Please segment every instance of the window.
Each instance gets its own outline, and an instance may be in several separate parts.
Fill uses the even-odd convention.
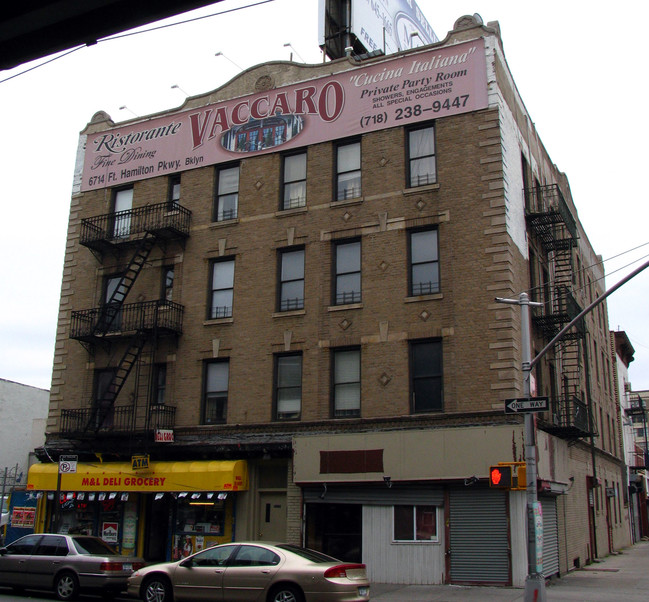
[[[223,221],[237,218],[239,183],[239,166],[237,166],[219,169],[217,173],[217,194],[215,206],[215,221]]]
[[[28,535],[7,546],[7,554],[13,554],[26,555],[31,554],[34,547],[39,541],[43,535],[37,534],[35,535]]]
[[[394,541],[437,541],[437,510],[435,506],[423,506],[399,505],[393,507],[393,537]]]
[[[275,361],[275,397],[276,419],[280,420],[299,419],[301,410],[302,378],[302,354],[292,354],[276,356]]]
[[[283,198],[281,208],[285,210],[302,207],[306,206],[306,175],[307,155],[305,151],[303,153],[285,156],[283,162]]]
[[[280,274],[279,311],[284,311],[299,310],[304,308],[304,269],[305,253],[303,248],[296,250],[285,250],[280,252]]]
[[[438,233],[437,228],[410,232],[410,242],[409,255],[410,265],[409,270],[410,280],[409,295],[416,296],[440,292],[439,258],[438,247]]]
[[[67,542],[65,538],[61,536],[44,536],[40,543],[33,553],[39,556],[67,556],[69,552]]]
[[[348,143],[337,147],[336,162],[336,200],[343,200],[360,197],[361,195],[361,142]]]
[[[168,211],[173,211],[178,209],[180,197],[181,174],[175,174],[169,177],[169,184],[167,204]]]
[[[334,281],[335,287],[333,303],[336,305],[355,303],[360,303],[361,299],[361,245],[360,241],[348,241],[335,244],[334,263]]]
[[[442,342],[435,340],[410,342],[410,361],[412,406],[413,412],[442,411]]]
[[[256,546],[248,545],[241,545],[237,551],[235,558],[227,564],[231,567],[246,567],[269,566],[277,566],[281,560],[279,556],[270,550]]]
[[[435,132],[433,125],[428,127],[411,130],[408,133],[408,152],[409,174],[409,186],[414,187],[436,183]]]
[[[360,349],[346,349],[342,350],[335,350],[333,356],[333,411],[334,417],[347,417],[360,415]]]
[[[114,191],[113,202],[114,221],[113,226],[113,237],[117,238],[130,236],[131,226],[133,195],[133,187],[129,187]]]
[[[114,392],[114,382],[116,375],[116,371],[113,367],[95,370],[94,377],[93,425],[97,428],[108,428],[113,426],[115,393]]]
[[[162,294],[161,296],[162,300],[170,302],[173,300],[174,271],[174,266],[166,266],[162,268]]]
[[[216,261],[212,264],[211,281],[211,293],[209,314],[208,315],[209,319],[226,318],[232,316],[233,300],[234,268],[234,259],[227,259],[229,260]]]
[[[156,364],[153,368],[154,372],[153,377],[153,384],[151,402],[154,405],[164,405],[166,396],[167,364]]]
[[[191,562],[192,566],[207,567],[225,567],[229,558],[238,547],[235,544],[230,546],[222,546],[209,548],[198,554],[193,557]]]
[[[204,422],[206,424],[220,423],[225,421],[228,395],[229,371],[229,360],[216,361],[208,362],[205,369]]]

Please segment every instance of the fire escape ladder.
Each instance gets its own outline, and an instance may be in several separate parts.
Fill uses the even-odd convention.
[[[112,413],[115,402],[124,384],[141,354],[147,339],[145,335],[138,333],[131,341],[120,361],[111,381],[102,396],[94,402],[93,410],[90,421],[86,429],[88,431],[93,430],[97,432],[103,427],[110,426]]]
[[[115,320],[123,305],[125,299],[132,287],[147,259],[157,239],[156,235],[148,231],[140,242],[125,272],[109,298],[103,306],[95,327],[95,334],[102,334],[108,331]]]
[[[566,339],[561,343],[560,354],[561,359],[560,366],[561,372],[563,379],[563,394],[566,399],[573,398],[581,398],[580,384],[581,382],[581,354],[580,349],[581,347],[579,339]]]

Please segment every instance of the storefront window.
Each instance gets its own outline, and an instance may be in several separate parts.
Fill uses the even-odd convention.
[[[179,559],[221,542],[225,532],[225,499],[218,499],[218,494],[213,494],[214,499],[206,499],[203,494],[200,499],[192,499],[192,494],[188,494],[186,498],[179,498],[177,505],[172,555],[172,559]]]
[[[113,548],[121,553],[134,555],[136,546],[137,520],[137,509],[136,494],[109,492],[104,493],[90,492],[63,492],[59,499],[58,533],[71,534],[92,535],[100,537]],[[54,530],[57,526],[52,524]],[[57,517],[52,516],[52,521]]]

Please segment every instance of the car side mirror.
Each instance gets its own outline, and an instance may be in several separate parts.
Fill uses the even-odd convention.
[[[189,558],[188,558],[181,561],[180,566],[187,568],[192,568],[193,564],[193,559]]]
[[[1,547],[0,550],[0,555],[5,555],[8,551],[6,547]]]

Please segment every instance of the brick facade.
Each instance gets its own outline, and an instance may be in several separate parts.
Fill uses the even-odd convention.
[[[165,402],[175,407],[175,444],[167,447],[146,445],[153,455],[180,459],[271,456],[283,458],[287,468],[286,502],[287,540],[300,544],[303,534],[301,488],[293,481],[292,436],[313,433],[351,434],[419,428],[440,429],[461,426],[520,425],[521,419],[503,415],[503,400],[522,396],[520,308],[495,302],[495,297],[513,297],[530,288],[530,253],[518,243],[511,209],[523,203],[521,156],[525,157],[531,175],[544,185],[558,185],[576,217],[567,180],[552,164],[540,143],[530,143],[529,124],[502,61],[495,30],[475,24],[454,33],[459,39],[484,36],[496,58],[488,108],[429,121],[435,129],[436,183],[409,188],[407,174],[407,128],[392,127],[359,135],[361,146],[362,197],[334,202],[336,139],[307,146],[306,206],[281,211],[282,152],[241,158],[237,219],[213,222],[218,164],[182,171],[179,204],[191,211],[191,231],[187,240],[171,240],[155,246],[128,295],[127,303],[160,299],[162,267],[174,265],[173,301],[184,308],[181,336],[156,339],[145,348],[115,403],[147,410],[152,364],[166,364]],[[70,338],[71,311],[101,306],[105,277],[123,274],[129,253],[95,254],[80,244],[81,221],[112,212],[111,188],[75,193],[72,198],[49,414],[50,443],[64,450],[78,444],[60,431],[62,411],[92,407],[96,370],[117,365],[119,341],[107,352],[100,344],[90,350]],[[593,475],[592,457],[596,457],[597,469],[622,491],[619,444],[613,440],[617,418],[612,384],[606,313],[603,307],[587,317],[590,381],[582,370],[582,389],[588,389],[597,424],[596,455],[590,453],[586,439],[579,438],[569,453],[569,466],[556,467],[551,457],[542,479],[559,482],[558,470],[575,480],[558,505],[561,572],[589,559],[586,478]],[[410,344],[421,339],[442,342],[443,409],[439,413],[413,413]],[[187,101],[196,107],[249,93],[263,77],[279,86],[351,67],[342,60],[332,66],[301,66],[270,63],[249,70],[218,91]],[[417,296],[408,294],[409,233],[421,227],[437,228],[439,244],[440,292]],[[332,411],[332,350],[350,347],[360,349],[361,399],[359,416],[335,420]],[[362,302],[338,306],[332,304],[334,243],[350,239],[361,241]],[[301,403],[298,421],[278,421],[274,409],[274,357],[285,352],[302,353]],[[293,311],[278,311],[279,253],[285,249],[304,249],[304,308]],[[216,359],[229,361],[226,419],[222,424],[204,424],[205,362]],[[209,318],[208,301],[213,261],[234,259],[232,316]],[[573,276],[574,293],[583,306],[603,289],[597,258],[579,224],[580,236],[575,252],[584,271]],[[133,211],[167,200],[169,176],[141,179],[133,183]],[[539,394],[553,395],[549,365],[557,359],[550,355],[537,371]],[[82,442],[79,452],[88,456],[119,440]],[[97,114],[84,136],[113,126],[108,117]],[[254,533],[255,501],[249,498],[246,532]],[[603,516],[598,517],[598,555],[604,552]],[[486,473],[467,467],[467,474],[447,474],[449,480],[476,474],[485,481]],[[624,543],[622,519],[616,523],[616,547]],[[128,433],[114,455],[129,455]],[[535,330],[535,352],[543,348],[544,338]],[[552,422],[552,416],[541,416],[540,428]]]

